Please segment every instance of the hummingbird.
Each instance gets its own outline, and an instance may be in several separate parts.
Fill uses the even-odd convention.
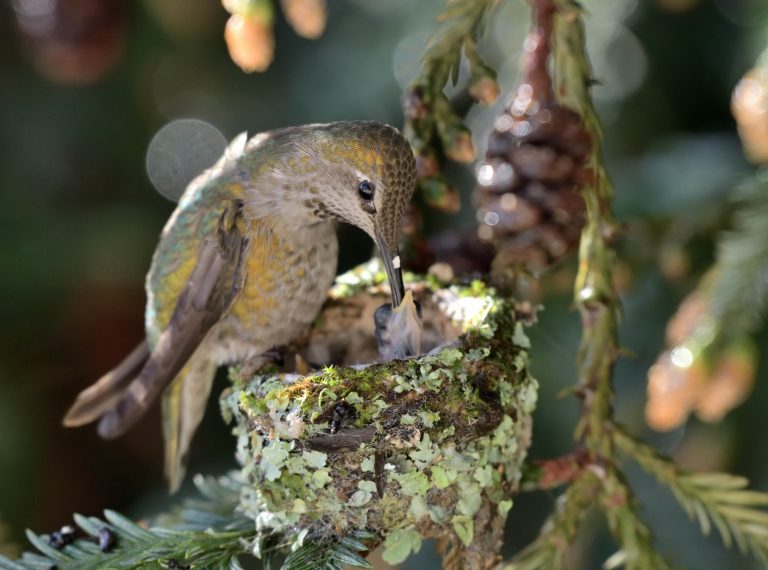
[[[407,139],[394,127],[378,122],[354,121],[292,127],[261,133],[249,139],[245,133],[233,140],[217,163],[190,183],[161,233],[146,280],[145,338],[123,361],[80,394],[63,419],[64,426],[79,426],[98,420],[98,434],[107,440],[121,435],[138,421],[151,404],[162,395],[163,427],[165,442],[165,474],[172,492],[182,483],[191,440],[203,416],[216,369],[223,364],[264,362],[264,355],[275,347],[286,345],[306,331],[318,314],[336,274],[338,249],[335,225],[341,221],[358,227],[370,236],[380,251],[391,291],[393,308],[399,306],[405,295],[398,249],[402,216],[414,190],[416,176],[415,159]]]

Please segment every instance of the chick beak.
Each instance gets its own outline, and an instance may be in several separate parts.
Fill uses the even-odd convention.
[[[399,253],[396,246],[391,249],[377,227],[375,234],[376,236],[376,242],[381,254],[391,291],[392,299],[392,307],[397,308],[402,302],[405,292]]]

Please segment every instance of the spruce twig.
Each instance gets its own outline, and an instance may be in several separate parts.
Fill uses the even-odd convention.
[[[555,79],[557,96],[562,104],[575,110],[580,114],[593,143],[589,160],[590,181],[582,187],[582,192],[587,208],[587,224],[582,232],[579,253],[579,271],[576,279],[574,297],[582,318],[583,334],[579,352],[579,390],[584,406],[577,432],[589,450],[607,457],[612,457],[611,439],[608,435],[612,418],[612,369],[619,352],[617,331],[620,313],[619,300],[612,282],[615,254],[610,242],[616,228],[611,206],[613,186],[604,168],[600,145],[602,137],[600,123],[593,106],[589,88],[592,82],[590,66],[586,55],[584,31],[579,5],[571,0],[558,0],[558,14],[555,21]]]
[[[96,570],[106,568],[149,568],[176,567],[217,568],[235,570],[241,568],[238,558],[253,553],[256,547],[267,568],[275,552],[280,551],[279,536],[261,540],[253,520],[238,512],[241,484],[236,477],[215,478],[198,476],[195,481],[202,498],[188,500],[175,513],[162,517],[154,527],[144,528],[116,512],[107,510],[102,518],[75,515],[74,520],[84,537],[58,549],[51,545],[49,536],[27,531],[27,537],[39,553],[25,552],[21,560],[13,561],[0,556],[0,570],[35,570],[56,568],[60,570]],[[371,568],[360,553],[368,550],[365,541],[372,537],[364,531],[358,531],[338,540],[306,541],[303,546],[288,555],[281,567],[285,570],[341,570],[347,567]],[[114,548],[107,550],[101,548],[94,542],[107,528],[114,538]]]
[[[248,550],[247,543],[257,535],[253,521],[235,512],[231,506],[239,501],[239,486],[233,479],[197,478],[196,483],[204,498],[189,502],[174,515],[175,523],[167,526],[146,529],[113,511],[106,510],[103,518],[74,515],[75,523],[86,536],[58,549],[50,545],[49,536],[27,531],[27,537],[39,553],[26,552],[19,562],[0,557],[0,567],[4,570],[18,570],[47,568],[89,570],[87,569],[161,567],[161,563],[193,563],[199,567],[214,568],[240,568],[238,557]],[[105,528],[114,535],[115,548],[105,552],[93,541]]]
[[[403,104],[406,121],[404,131],[412,146],[417,159],[417,172],[424,201],[431,206],[449,212],[458,212],[459,200],[457,191],[449,186],[440,172],[438,149],[449,159],[464,163],[473,162],[475,155],[470,133],[443,90],[448,83],[457,85],[463,53],[468,61],[471,75],[469,91],[474,98],[485,103],[493,102],[498,94],[495,72],[487,65],[477,51],[477,38],[482,35],[485,21],[496,0],[446,0],[446,8],[438,18],[444,25],[431,37],[422,58],[419,76],[404,93]]]
[[[567,567],[566,562],[569,549],[583,520],[594,503],[601,482],[593,473],[585,472],[573,482],[559,498],[554,512],[545,522],[538,537],[515,557],[512,561],[501,565],[498,570],[555,570]]]
[[[609,529],[620,545],[620,549],[604,563],[603,568],[607,570],[622,567],[628,570],[665,570],[672,567],[654,548],[652,534],[650,530],[637,514],[637,506],[632,491],[618,467],[613,465],[607,467],[600,491],[600,506],[606,517]]]
[[[733,230],[724,234],[719,242],[715,274],[710,293],[711,303],[710,313],[715,322],[721,325],[727,323],[727,330],[743,333],[753,331],[760,323],[768,301],[768,171],[762,170],[740,188],[736,195],[738,206],[734,219]]]
[[[314,570],[318,569],[329,570],[343,570],[349,567],[372,568],[371,564],[364,559],[360,553],[369,550],[363,541],[374,538],[372,534],[362,531],[355,531],[335,542],[328,541],[314,542],[307,541],[303,546],[288,556],[280,570]]]
[[[708,535],[714,525],[726,546],[737,545],[741,552],[750,552],[764,564],[768,564],[768,512],[764,507],[768,506],[768,493],[747,490],[748,482],[745,478],[725,473],[693,473],[680,469],[670,460],[660,455],[655,449],[631,436],[621,429],[616,429],[614,436],[616,446],[633,459],[646,471],[671,490],[676,499],[691,519],[697,521],[703,534]]]
[[[607,567],[623,566],[640,570],[667,568],[667,562],[654,550],[650,531],[637,515],[632,491],[624,479],[614,457],[613,428],[613,366],[619,353],[618,326],[621,311],[618,296],[612,281],[615,255],[611,242],[616,232],[616,225],[612,211],[613,187],[605,169],[601,151],[602,132],[589,90],[593,82],[586,47],[581,7],[573,0],[557,0],[558,11],[555,20],[555,77],[556,93],[560,103],[578,112],[593,143],[588,162],[591,176],[581,190],[587,207],[587,224],[582,232],[579,253],[579,270],[575,284],[575,302],[581,314],[583,334],[579,352],[579,380],[578,393],[582,399],[582,411],[576,433],[588,450],[598,456],[606,472],[600,491],[600,504],[607,517],[609,528],[622,549],[606,563]]]

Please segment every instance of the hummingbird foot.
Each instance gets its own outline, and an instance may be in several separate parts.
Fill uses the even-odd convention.
[[[277,367],[281,372],[285,371],[286,355],[289,353],[285,347],[274,347],[266,351],[253,357],[243,360],[239,365],[237,375],[244,380],[248,380],[257,374],[260,370],[266,366],[273,365]]]

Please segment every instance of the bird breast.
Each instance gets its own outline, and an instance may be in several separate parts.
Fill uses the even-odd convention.
[[[319,223],[312,226],[298,228],[255,221],[249,232],[249,241],[243,262],[244,280],[243,286],[227,314],[211,332],[210,345],[214,359],[222,364],[252,358],[274,347],[286,344],[303,333],[316,318],[336,274],[338,245],[334,227],[331,223]]]

